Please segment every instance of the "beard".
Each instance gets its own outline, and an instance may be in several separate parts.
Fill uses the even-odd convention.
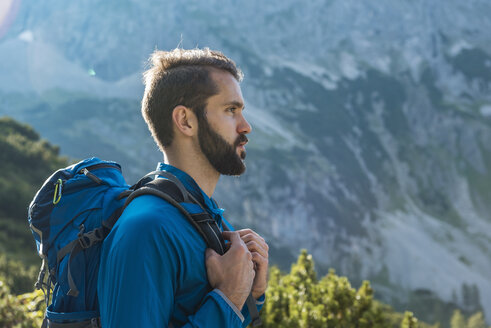
[[[243,134],[239,135],[233,144],[228,143],[225,139],[212,129],[206,118],[202,118],[199,122],[198,135],[200,148],[203,153],[214,169],[219,173],[223,175],[238,176],[244,173],[246,169],[246,167],[243,161],[246,156],[245,150],[239,156],[236,151],[239,144],[248,141],[248,138]]]

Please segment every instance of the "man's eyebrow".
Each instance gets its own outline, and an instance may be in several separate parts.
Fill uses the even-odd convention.
[[[242,102],[238,101],[230,101],[232,102],[228,102],[222,105],[225,107],[232,106],[240,108],[243,110],[245,109],[245,105]]]

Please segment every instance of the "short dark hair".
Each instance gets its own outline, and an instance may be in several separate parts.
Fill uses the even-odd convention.
[[[162,151],[173,142],[173,135],[172,112],[176,106],[181,105],[192,109],[199,119],[203,117],[208,98],[218,93],[217,86],[209,75],[212,68],[223,70],[232,74],[239,83],[242,79],[243,74],[233,61],[220,52],[205,48],[188,50],[182,49],[175,49],[171,51],[154,51],[149,60],[151,67],[144,74],[145,91],[142,101],[142,114],[156,143]]]

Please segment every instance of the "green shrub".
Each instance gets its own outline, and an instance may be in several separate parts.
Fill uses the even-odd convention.
[[[40,327],[44,316],[45,308],[44,295],[40,290],[34,292],[22,294],[17,296],[11,294],[7,285],[0,279],[0,327],[7,328],[36,328]]]
[[[266,302],[260,315],[263,321],[263,327],[310,328],[320,327],[325,328],[335,327],[340,328],[422,328],[439,327],[438,323],[432,326],[417,320],[411,312],[397,313],[392,308],[373,299],[373,290],[368,281],[364,281],[358,290],[352,287],[347,277],[337,276],[332,268],[328,274],[319,280],[317,278],[312,257],[303,249],[296,263],[292,265],[290,273],[283,275],[277,267],[271,267],[268,288],[266,292]]]
[[[373,291],[366,280],[358,290],[352,288],[347,278],[337,276],[333,270],[319,281],[317,280],[312,257],[303,249],[296,264],[292,264],[291,273],[283,275],[276,267],[271,268],[269,286],[265,296],[267,300],[261,315],[265,327],[303,327],[307,328],[326,327],[356,327],[365,328],[390,327],[388,321],[384,318],[381,308],[375,305],[373,301]]]

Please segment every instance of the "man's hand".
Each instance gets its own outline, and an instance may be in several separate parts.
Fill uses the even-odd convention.
[[[238,232],[228,231],[222,233],[224,239],[230,241],[230,246],[227,252],[221,256],[211,249],[206,249],[206,262],[207,274],[210,285],[214,288],[217,288],[225,294],[230,301],[236,305],[237,309],[241,310],[251,290],[255,275],[253,256],[244,242],[241,238]]]
[[[252,255],[252,259],[254,263],[254,269],[256,273],[252,287],[252,294],[255,299],[257,299],[264,294],[267,287],[268,263],[268,255],[269,247],[263,238],[257,233],[250,229],[244,229],[237,231],[245,244]]]

